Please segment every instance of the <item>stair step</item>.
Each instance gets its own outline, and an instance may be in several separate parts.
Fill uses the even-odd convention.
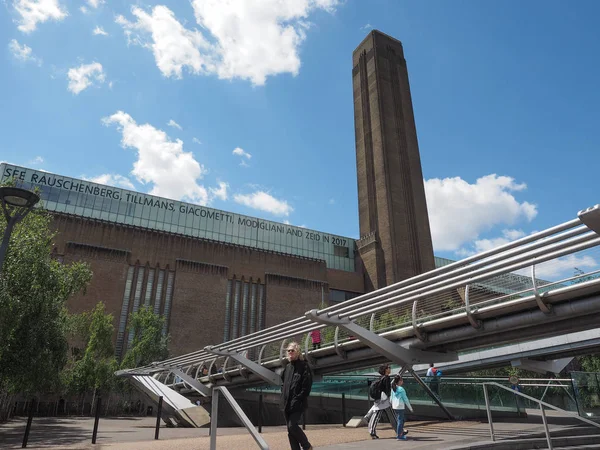
[[[596,450],[600,449],[600,444],[591,444],[587,445],[580,445],[565,447],[553,447],[553,450]]]
[[[547,449],[547,442],[545,437],[541,438],[527,438],[504,440],[480,444],[452,447],[448,450],[522,450]],[[573,450],[580,449],[600,449],[600,439],[598,435],[570,436],[553,437],[552,442],[554,450],[563,449]]]

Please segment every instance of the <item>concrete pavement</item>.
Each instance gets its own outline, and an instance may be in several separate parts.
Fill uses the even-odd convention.
[[[151,450],[155,449],[192,450],[209,449],[208,429],[174,428],[161,427],[159,441],[154,440],[155,418],[123,418],[101,419],[96,446],[91,444],[93,418],[34,418],[28,448],[49,449],[72,449]],[[437,422],[409,422],[406,427],[409,431],[407,442],[397,441],[389,424],[381,424],[378,432],[380,440],[371,440],[366,428],[346,428],[334,425],[308,425],[306,431],[314,448],[319,450],[364,449],[387,450],[409,445],[411,449],[444,450],[457,445],[478,443],[490,441],[488,423],[472,421]],[[218,428],[217,448],[226,449],[247,449],[258,448],[252,438],[244,428]],[[0,449],[20,449],[26,420],[20,419],[0,425]],[[504,438],[542,431],[542,425],[534,423],[507,423],[499,422],[494,424],[497,438]],[[289,449],[285,427],[263,427],[263,437],[272,449]],[[553,425],[551,429],[557,429],[565,425]]]

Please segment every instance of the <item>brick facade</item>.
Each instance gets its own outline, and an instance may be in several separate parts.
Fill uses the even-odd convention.
[[[263,286],[265,299],[263,326],[267,327],[299,316],[320,304],[323,295],[327,302],[329,287],[363,293],[364,289],[362,273],[328,269],[324,261],[259,250],[247,247],[172,234],[62,214],[54,214],[53,225],[57,232],[54,253],[66,262],[81,261],[89,263],[94,275],[87,292],[71,298],[67,307],[74,312],[90,311],[99,300],[105,302],[107,312],[113,314],[115,330],[118,330],[130,267],[134,267],[128,304],[125,313],[131,312],[134,307],[134,292],[140,287],[138,303],[142,306],[147,298],[154,299],[157,295],[157,275],[160,269],[174,275],[171,305],[168,317],[168,330],[171,335],[170,354],[175,355],[194,351],[223,341],[226,321],[226,300],[228,283],[237,280]],[[238,334],[242,329],[242,300],[240,297],[237,313]],[[164,286],[158,311],[164,315],[166,294]],[[251,332],[249,303],[245,325],[245,333]],[[149,287],[148,279],[150,270],[154,275],[153,287]],[[234,309],[232,299],[230,326],[232,330]],[[123,338],[125,352],[127,340],[126,332]],[[145,269],[140,276],[140,267]],[[255,314],[259,313],[257,303]],[[151,307],[155,300],[150,300]]]

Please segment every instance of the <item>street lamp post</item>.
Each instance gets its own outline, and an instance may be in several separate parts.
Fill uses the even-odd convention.
[[[0,187],[0,203],[7,222],[2,241],[0,245],[0,275],[1,273],[11,234],[16,224],[26,216],[40,199],[36,193],[21,188],[4,186],[6,187]]]

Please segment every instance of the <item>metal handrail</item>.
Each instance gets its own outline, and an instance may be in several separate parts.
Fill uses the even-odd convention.
[[[172,359],[177,361],[177,364],[184,365],[197,363],[199,356],[192,354],[186,354]],[[480,312],[485,307],[485,311],[490,310],[502,309],[504,304],[495,304],[489,305],[489,303],[493,303],[493,299],[484,303],[479,304]],[[310,324],[306,327],[296,331],[295,334],[300,334],[309,330],[326,327],[325,325],[321,325],[310,322]],[[525,304],[531,302],[534,296],[527,296],[516,300],[512,300],[511,306],[515,303],[521,303]],[[453,314],[440,319],[436,318],[435,321],[438,325],[442,322],[455,320],[457,314]],[[583,283],[581,284],[558,288],[562,291],[566,289],[579,289],[585,286]],[[384,333],[381,335],[387,335],[396,333],[402,328],[402,324],[399,324],[395,330]],[[547,295],[551,300],[553,291],[549,291]],[[277,342],[279,339],[268,340],[268,343],[273,342]],[[429,322],[422,322],[423,326],[427,326]],[[320,350],[323,350],[333,346],[325,346]],[[599,282],[600,280],[589,281],[595,283]],[[268,363],[271,360],[267,360],[262,363]],[[169,363],[173,364],[170,359]],[[289,335],[284,336],[289,338]]]
[[[180,363],[184,368],[188,364],[195,364],[196,359],[188,359],[191,355],[182,355],[182,360],[181,358]],[[262,361],[261,364],[270,366],[272,363],[276,363],[278,359],[276,356],[272,358],[268,358]],[[580,288],[585,286],[582,284],[575,286],[569,286],[569,287],[560,289],[560,291],[564,291],[566,289],[575,289]],[[381,335],[383,336],[391,336],[397,333],[403,329],[396,329],[398,330],[388,332]],[[499,303],[498,305],[490,306],[485,309],[491,309],[501,309],[503,305]],[[519,299],[519,302],[524,303],[530,302],[532,297],[526,297],[528,298]],[[322,347],[321,351],[325,351],[325,350],[333,348],[333,345]],[[453,320],[454,316],[450,316],[445,318],[445,320]],[[595,283],[597,284],[600,280],[596,280],[588,283]],[[548,298],[552,298],[552,292],[550,292],[550,297]],[[435,322],[440,324],[439,320]],[[354,341],[350,341],[349,343],[356,342]],[[156,370],[164,370],[164,368]],[[137,370],[144,370],[142,369],[134,369]],[[235,372],[235,370],[231,370],[233,371],[228,372]],[[407,331],[408,327],[404,330]]]
[[[222,386],[217,386],[212,389],[211,419],[210,434],[210,450],[216,450],[217,430],[218,413],[219,393],[221,392],[232,408],[258,445],[263,450],[268,450],[269,446],[259,433],[252,423],[243,411],[237,402],[226,387]]]
[[[564,410],[548,403],[542,401],[495,382],[485,382],[482,383],[486,405],[486,409],[490,428],[491,440],[496,441],[495,436],[487,386],[494,386],[503,389],[512,393],[515,395],[528,399],[537,403],[540,407],[544,427],[548,448],[549,450],[553,449],[550,433],[544,409],[544,406],[586,423],[594,426],[600,429],[600,424],[582,417],[575,413]]]

